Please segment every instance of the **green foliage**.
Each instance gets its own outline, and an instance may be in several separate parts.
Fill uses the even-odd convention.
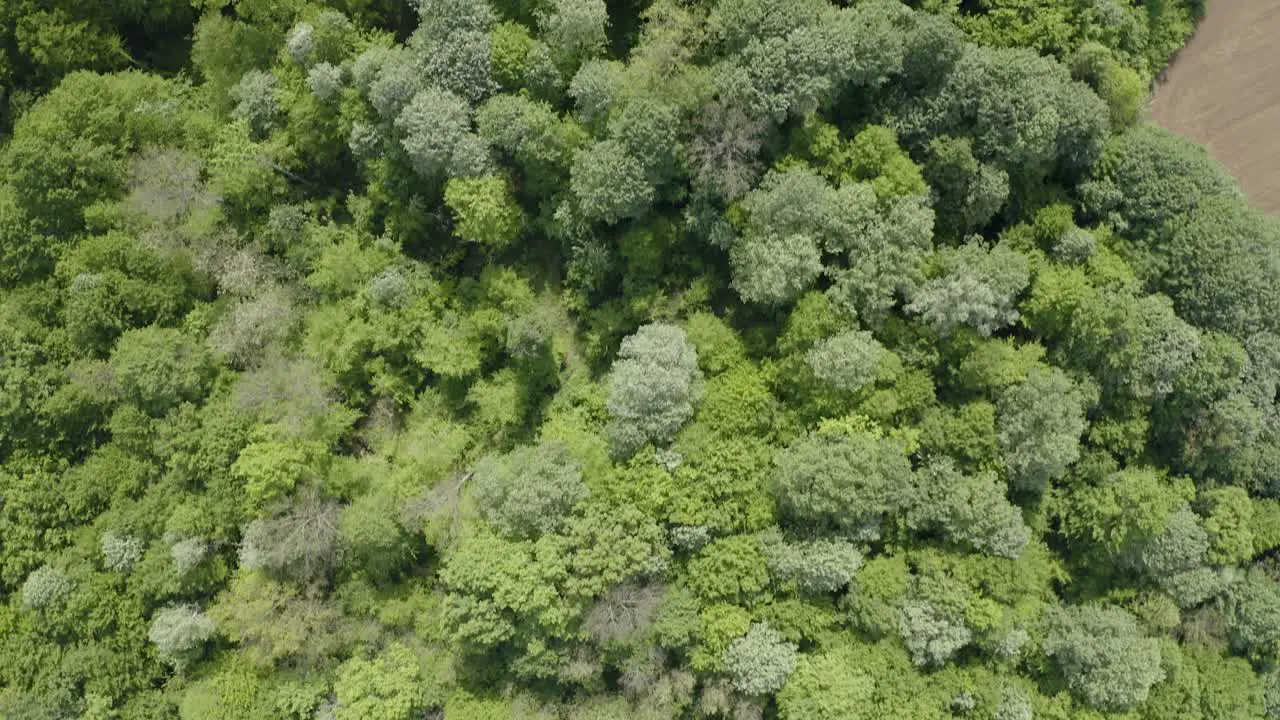
[[[648,210],[654,199],[654,189],[646,177],[643,162],[634,156],[623,143],[616,140],[605,140],[574,151],[570,185],[576,203],[573,207],[584,221],[614,224],[622,220],[641,217]]]
[[[1083,400],[1080,392],[1064,374],[1056,369],[1044,370],[1034,367],[1023,381],[1002,393],[997,404],[997,434],[1011,482],[1015,487],[1038,492],[1044,489],[1048,482],[1062,476],[1068,466],[1079,457],[1079,438],[1085,427]]]
[[[796,646],[785,641],[778,632],[765,624],[754,624],[745,636],[734,641],[725,652],[724,663],[727,672],[735,688],[746,695],[755,696],[773,693],[785,685],[788,676],[794,671],[796,664]]]
[[[1276,393],[1280,385],[1276,227],[1199,148],[1138,121],[1148,87],[1203,10],[1198,0],[791,0],[324,0],[137,0],[122,3],[10,0],[0,6],[0,596],[0,717],[93,719],[626,718],[997,720],[1237,720],[1277,713],[1280,607],[1273,552],[1280,543]]]
[[[242,450],[231,469],[233,473],[244,481],[247,505],[252,509],[263,508],[287,496],[303,481],[314,478],[316,473],[312,459],[307,450],[292,443],[276,441],[266,441],[252,443]]]
[[[154,415],[158,415],[180,403],[197,401],[205,395],[214,371],[206,350],[176,330],[158,328],[153,326],[123,333],[118,339],[109,359],[109,368],[123,399]]]
[[[1228,636],[1233,648],[1252,659],[1273,658],[1280,649],[1280,612],[1276,603],[1280,595],[1280,591],[1273,580],[1255,571],[1249,574],[1241,583],[1231,589],[1229,597]]]
[[[536,446],[522,448],[502,457],[486,459],[476,468],[472,492],[480,511],[492,527],[502,534],[518,538],[531,538],[561,529],[576,505],[586,497],[589,491],[583,482],[580,470],[563,445],[545,442]]]
[[[395,125],[402,136],[401,144],[415,170],[426,179],[436,179],[446,172],[454,161],[468,127],[470,111],[465,101],[446,90],[431,88],[415,93],[396,118]]]
[[[454,214],[458,236],[467,241],[499,249],[507,247],[518,238],[523,229],[525,221],[523,212],[513,199],[507,182],[501,177],[489,176],[477,178],[453,178],[448,181],[445,190],[445,203]]]
[[[73,588],[72,583],[60,569],[46,565],[32,572],[23,583],[21,591],[23,607],[29,609],[40,609],[59,602],[67,596]]]
[[[611,420],[610,439],[615,455],[626,458],[630,456],[646,443],[665,444],[671,441],[681,426],[692,417],[705,392],[702,377],[697,365],[697,354],[680,328],[663,324],[648,324],[623,340],[610,376],[608,409]]]
[[[121,572],[126,572],[143,557],[144,547],[141,539],[133,536],[123,536],[112,533],[105,533],[102,538],[102,546],[103,564],[109,570]]]
[[[180,142],[184,137],[185,114],[182,110],[182,88],[152,75],[134,72],[111,75],[76,72],[67,76],[53,91],[39,100],[14,126],[13,133],[0,158],[0,167],[35,232],[62,235],[83,229],[83,211],[94,202],[117,197],[124,189],[128,157],[146,146]]]
[[[707,382],[705,397],[698,414],[700,421],[726,437],[746,435],[767,436],[776,424],[780,413],[779,403],[771,392],[766,378],[763,373],[748,365],[743,365],[713,378]]]
[[[1135,467],[1110,474],[1096,485],[1073,489],[1069,500],[1070,506],[1063,518],[1063,531],[1065,535],[1095,548],[1105,556],[1115,556],[1130,548],[1137,547],[1164,531],[1171,518],[1187,500],[1185,489],[1167,481],[1152,469]]]
[[[842,392],[856,391],[874,381],[880,366],[886,355],[886,350],[869,332],[848,331],[820,341],[806,353],[805,359],[818,380]]]
[[[1165,676],[1160,664],[1161,653],[1157,642],[1143,637],[1132,616],[1119,608],[1094,605],[1086,605],[1061,609],[1054,618],[1044,644],[1045,653],[1055,660],[1073,694],[1088,706],[1112,712],[1123,712],[1141,703],[1147,698],[1150,688]]]
[[[717,540],[706,546],[689,562],[689,585],[692,592],[705,602],[726,601],[747,601],[759,595],[769,584],[768,570],[765,565],[764,556],[758,539],[750,536],[737,535]]]
[[[279,109],[276,97],[276,77],[270,73],[251,69],[229,92],[230,97],[237,103],[232,113],[245,122],[254,138],[259,139],[269,134],[273,127]]]
[[[959,236],[978,230],[987,225],[1003,206],[1009,195],[1009,177],[1005,171],[978,161],[973,154],[972,143],[968,138],[955,138],[941,136],[931,140],[928,147],[929,157],[923,169],[924,175],[936,195],[935,209],[939,230]]]
[[[818,594],[835,592],[847,585],[857,570],[862,567],[864,560],[862,553],[850,542],[841,539],[787,542],[779,538],[766,542],[764,551],[769,570],[776,578],[784,582],[793,582],[801,592]]]
[[[916,667],[940,667],[973,640],[973,632],[962,619],[947,609],[940,608],[925,600],[910,599],[903,603],[898,628],[904,644]]]
[[[961,56],[931,106],[909,122],[908,133],[965,135],[972,139],[974,156],[1007,171],[1016,197],[1031,190],[1039,179],[1058,171],[1072,176],[1088,169],[1101,154],[1109,125],[1107,108],[1090,90],[1072,81],[1067,69],[1025,47],[1005,49],[969,46]]]
[[[994,472],[986,471],[969,477],[958,471],[948,458],[932,462],[917,472],[915,482],[900,491],[905,495],[898,503],[904,512],[907,527],[916,532],[938,531],[952,541],[1001,557],[1017,559],[1029,541],[1032,533],[1024,521],[1020,510],[1005,499],[1005,488]]]
[[[421,671],[418,660],[408,648],[396,642],[371,659],[356,657],[345,662],[338,669],[333,691],[337,698],[335,718],[339,720],[372,720],[377,717],[392,720],[407,720],[424,705],[420,687]]]
[[[846,433],[834,429],[812,433],[796,441],[778,456],[772,482],[772,490],[784,514],[797,523],[821,527],[831,527],[871,538],[878,537],[884,515],[890,508],[890,494],[910,480],[910,467],[900,445],[867,432],[858,430]]]
[[[205,644],[217,633],[214,621],[194,606],[186,605],[165,608],[157,612],[153,618],[148,636],[155,646],[157,654],[164,660],[174,665],[181,671],[202,654]]]
[[[697,354],[700,368],[708,375],[714,375],[733,368],[745,360],[745,347],[740,337],[724,320],[706,312],[698,312],[689,317],[682,326],[688,340],[693,346]]]
[[[1253,508],[1246,491],[1235,486],[1211,489],[1202,498],[1205,508],[1205,527],[1210,543],[1207,553],[1208,561],[1215,565],[1232,566],[1248,561],[1254,556],[1254,539],[1252,530]]]
[[[1024,257],[1006,247],[998,245],[990,249],[968,244],[952,252],[943,252],[937,263],[943,275],[928,281],[919,289],[906,309],[922,314],[924,320],[939,334],[948,335],[961,326],[968,326],[984,337],[1016,321],[1019,315],[1014,308],[1016,298],[1029,283],[1029,265]]]
[[[301,665],[320,664],[337,649],[335,625],[341,620],[337,608],[321,601],[302,597],[296,588],[270,580],[258,573],[239,576],[209,610],[224,635],[239,646],[241,656],[256,667],[270,668],[286,660]]]

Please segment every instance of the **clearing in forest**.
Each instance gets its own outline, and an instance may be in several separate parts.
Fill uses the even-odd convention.
[[[1151,111],[1152,120],[1202,144],[1237,177],[1245,191],[1257,205],[1271,212],[1280,212],[1280,82],[1275,81],[1280,71],[1280,45],[1273,40],[1280,32],[1280,4],[1271,0],[1221,0],[1209,3],[1208,12],[1196,35],[1173,63],[1165,82],[1157,89]]]

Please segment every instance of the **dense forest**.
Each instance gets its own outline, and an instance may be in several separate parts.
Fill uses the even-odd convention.
[[[1191,0],[0,0],[0,716],[9,720],[693,720],[1243,720],[1280,717],[1280,225],[1254,209],[1204,150],[1141,120],[1149,90],[1205,9]]]

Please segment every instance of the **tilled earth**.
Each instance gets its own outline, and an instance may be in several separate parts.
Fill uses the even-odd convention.
[[[1230,170],[1256,205],[1273,213],[1280,212],[1280,41],[1280,3],[1275,0],[1213,0],[1196,35],[1179,55],[1155,95],[1151,110],[1151,119],[1206,146],[1210,153]]]

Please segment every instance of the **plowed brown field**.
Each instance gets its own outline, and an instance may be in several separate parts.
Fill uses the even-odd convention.
[[[1256,205],[1274,213],[1280,212],[1280,39],[1280,0],[1210,0],[1208,12],[1197,33],[1176,59],[1164,84],[1157,89],[1150,113],[1153,120],[1206,146],[1212,155],[1230,170]]]

